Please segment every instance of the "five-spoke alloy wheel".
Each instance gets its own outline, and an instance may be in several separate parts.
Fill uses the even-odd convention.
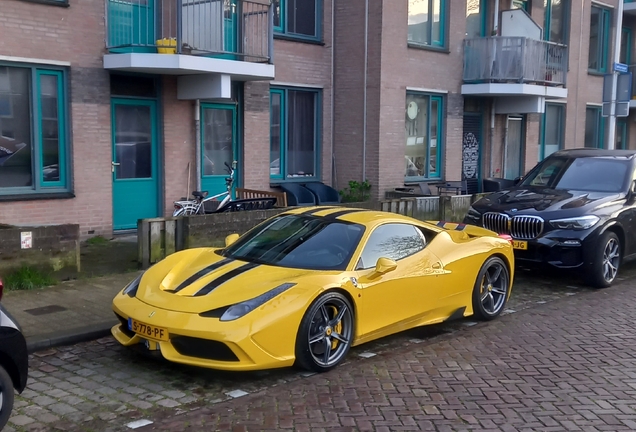
[[[619,238],[614,232],[608,231],[603,234],[599,240],[598,246],[593,264],[590,269],[591,282],[594,287],[601,288],[609,287],[615,281],[621,262],[621,247]]]
[[[344,358],[350,349],[354,335],[354,320],[353,309],[348,299],[343,295],[337,292],[327,292],[316,299],[307,311],[301,323],[297,337],[296,350],[296,360],[298,365],[306,369],[321,372],[327,371],[338,365]]]
[[[473,296],[473,307],[475,315],[481,319],[490,320],[498,316],[503,310],[509,296],[510,288],[510,274],[507,266],[501,258],[497,257],[490,257],[483,265],[479,273],[474,287]]]

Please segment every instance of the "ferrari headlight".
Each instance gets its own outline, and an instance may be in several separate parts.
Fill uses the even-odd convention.
[[[567,229],[582,230],[591,228],[599,222],[600,218],[596,216],[592,215],[587,215],[589,216],[584,216],[572,218],[560,219],[549,221],[554,227],[562,229]]]
[[[143,275],[143,273],[140,275],[127,285],[125,289],[123,290],[122,295],[127,295],[130,297],[135,297],[138,289],[139,287],[140,281]]]
[[[255,298],[230,306],[223,314],[220,319],[220,321],[232,321],[240,318],[274,298],[290,288],[296,285],[295,283],[285,283]]]

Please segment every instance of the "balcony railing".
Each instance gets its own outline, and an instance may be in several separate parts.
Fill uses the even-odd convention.
[[[550,86],[566,86],[567,71],[568,64],[567,47],[563,45],[521,37],[487,37],[464,40],[464,65],[463,78],[465,83],[517,83],[534,84]]]
[[[154,53],[195,55],[256,62],[271,62],[273,46],[273,18],[271,0],[106,0],[107,28],[107,47],[111,53]]]

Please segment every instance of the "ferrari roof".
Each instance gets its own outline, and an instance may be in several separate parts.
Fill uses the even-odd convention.
[[[304,215],[308,215],[330,219],[336,219],[366,225],[373,225],[380,222],[393,221],[399,221],[413,223],[426,223],[403,215],[381,211],[356,208],[352,208],[341,206],[314,206],[312,207],[305,207],[299,208],[286,212],[287,214]]]

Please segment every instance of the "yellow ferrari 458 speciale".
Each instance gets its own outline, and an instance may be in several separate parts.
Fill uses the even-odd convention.
[[[152,267],[132,282],[114,298],[113,309],[121,323],[112,328],[113,335],[123,345],[143,344],[147,350],[158,350],[166,360],[197,366],[229,370],[255,370],[296,365],[319,372],[327,371],[341,362],[351,347],[407,329],[473,315],[486,320],[496,317],[504,308],[512,289],[514,258],[510,238],[476,226],[450,223],[428,223],[392,213],[340,207],[313,207],[290,210],[266,220],[240,237],[235,234],[227,237],[225,248],[197,248],[174,253]]]

